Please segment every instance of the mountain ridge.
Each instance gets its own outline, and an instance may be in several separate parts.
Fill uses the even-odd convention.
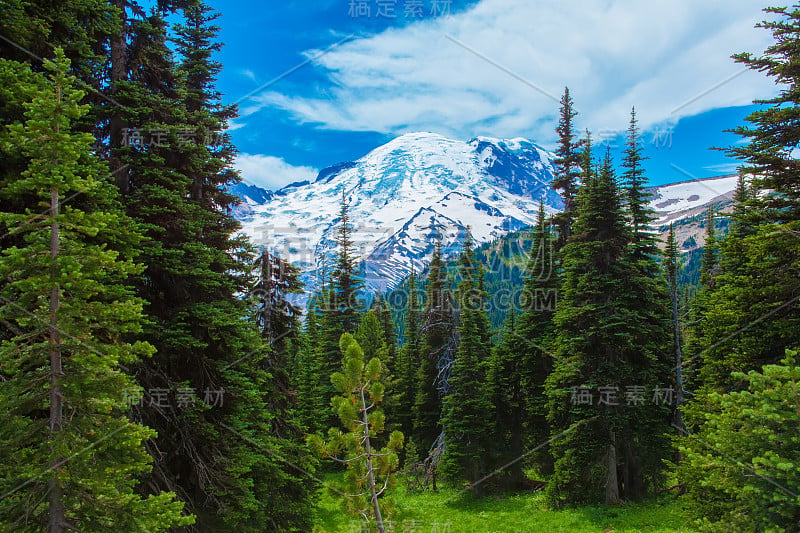
[[[476,137],[467,141],[454,140],[434,133],[418,132],[397,137],[355,161],[336,164],[321,170],[315,180],[291,184],[277,191],[259,195],[249,184],[232,190],[242,201],[233,214],[243,225],[242,231],[259,247],[277,254],[298,265],[308,292],[316,290],[322,276],[331,273],[342,194],[349,200],[351,219],[354,223],[353,239],[356,244],[367,293],[382,292],[396,287],[412,268],[419,272],[427,266],[437,236],[441,235],[447,253],[458,252],[468,230],[477,244],[484,244],[534,223],[540,200],[544,202],[546,211],[551,214],[563,208],[561,197],[550,186],[553,175],[553,155],[529,140]],[[732,175],[647,188],[654,195],[651,204],[658,216],[653,226],[663,232],[669,223],[692,217],[711,203],[729,202],[735,183]],[[684,227],[682,236],[686,241],[697,231]]]

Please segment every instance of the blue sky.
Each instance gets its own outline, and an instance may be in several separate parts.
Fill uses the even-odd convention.
[[[554,147],[559,95],[568,84],[579,111],[578,128],[591,130],[596,141],[605,140],[618,153],[631,106],[635,105],[641,122],[649,177],[656,184],[729,173],[736,163],[709,147],[729,145],[739,139],[721,130],[737,126],[754,107],[750,101],[771,96],[776,89],[763,75],[747,71],[729,58],[737,51],[761,52],[770,42],[768,32],[752,27],[765,16],[753,1],[631,0],[577,0],[569,2],[550,0],[391,0],[210,1],[222,15],[218,22],[224,47],[218,57],[224,66],[218,82],[226,103],[238,102],[241,116],[232,125],[232,135],[241,153],[237,163],[246,181],[270,188],[312,178],[320,168],[359,157],[398,135],[413,131],[430,131],[465,140],[480,135],[503,138],[526,137],[549,149]]]

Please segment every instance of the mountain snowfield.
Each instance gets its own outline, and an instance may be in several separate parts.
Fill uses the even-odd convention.
[[[510,232],[534,223],[540,199],[543,203],[550,214],[564,207],[560,196],[549,187],[553,177],[552,154],[528,140],[520,138],[509,140],[480,137],[465,142],[430,133],[412,133],[396,138],[354,162],[344,163],[322,170],[315,181],[292,184],[273,193],[242,183],[231,189],[242,201],[234,213],[253,243],[299,265],[307,292],[313,292],[324,274],[332,269],[342,196],[348,200],[354,243],[361,260],[366,289],[371,292],[391,289],[403,280],[412,268],[419,272],[426,268],[438,235],[442,236],[445,255],[457,252],[468,230],[478,244],[494,240]],[[654,196],[651,204],[658,214],[657,226],[689,216],[721,198],[728,198],[735,187],[735,176],[675,184],[651,189]]]

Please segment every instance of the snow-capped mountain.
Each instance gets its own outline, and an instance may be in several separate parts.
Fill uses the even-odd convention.
[[[362,263],[366,289],[371,292],[394,288],[412,268],[419,272],[427,267],[437,236],[442,236],[445,255],[458,252],[468,230],[478,244],[495,240],[513,231],[534,224],[540,199],[550,213],[563,208],[561,197],[551,189],[553,155],[526,139],[505,140],[481,137],[464,142],[429,133],[414,133],[401,136],[376,149],[357,161],[342,163],[321,171],[314,182],[296,183],[274,192],[242,184],[231,191],[243,200],[234,213],[255,244],[299,265],[308,291],[313,291],[324,273],[333,269],[334,243],[340,223],[339,211],[343,195],[347,199],[355,246]],[[728,205],[736,183],[735,175],[651,187],[651,206],[658,215],[653,225],[662,232],[674,221],[679,221],[681,242],[701,231],[693,221],[709,204]]]
[[[374,150],[359,160],[324,169],[313,183],[294,184],[273,193],[270,197],[260,202],[249,189],[241,194],[244,205],[236,213],[245,231],[256,244],[276,253],[300,266],[308,289],[313,290],[323,269],[331,270],[330,261],[339,224],[339,211],[343,194],[349,203],[349,214],[354,228],[353,239],[359,255],[364,261],[365,285],[369,291],[380,291],[396,286],[412,268],[420,271],[426,267],[438,235],[442,234],[444,250],[456,251],[468,230],[478,243],[487,242],[534,222],[540,198],[550,213],[563,207],[560,196],[549,187],[552,177],[552,155],[526,139],[503,140],[479,137],[466,142],[450,139],[431,133],[414,133],[401,136]]]

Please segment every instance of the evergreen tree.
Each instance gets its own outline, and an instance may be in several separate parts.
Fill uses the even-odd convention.
[[[795,143],[791,138],[796,121],[792,116],[800,106],[795,90],[800,80],[793,67],[800,51],[800,9],[768,8],[774,19],[757,25],[772,32],[775,41],[760,58],[745,53],[734,55],[735,60],[774,78],[782,89],[774,99],[756,101],[763,107],[746,118],[749,124],[732,130],[748,142],[728,148],[728,153],[742,160],[741,174],[753,177],[747,187],[743,177],[736,195],[740,200],[733,216],[732,236],[723,238],[719,246],[721,255],[712,280],[712,287],[696,312],[703,324],[693,332],[691,357],[701,362],[700,379],[704,391],[728,392],[746,387],[745,381],[730,376],[732,371],[745,372],[778,362],[786,349],[798,342],[796,332],[800,326],[796,297],[800,292],[797,233],[800,229],[797,159],[793,155]]]
[[[271,353],[254,323],[247,323],[247,302],[237,296],[253,290],[247,273],[253,261],[252,252],[230,212],[234,199],[223,187],[239,179],[231,167],[234,150],[228,135],[220,133],[235,110],[221,105],[212,83],[220,67],[210,60],[216,29],[208,24],[214,18],[200,2],[188,2],[185,11],[186,24],[177,28],[175,41],[180,63],[170,54],[165,20],[155,13],[131,26],[137,37],[132,46],[138,53],[128,65],[128,79],[117,82],[115,95],[126,108],[122,117],[129,126],[154,135],[147,143],[127,143],[111,153],[127,166],[124,199],[129,214],[146,227],[148,239],[141,251],[146,270],[136,283],[139,294],[147,301],[148,323],[143,334],[157,349],[155,356],[136,366],[137,381],[147,393],[143,404],[135,407],[133,416],[159,432],[147,445],[155,460],[155,470],[141,484],[142,493],[172,488],[198,518],[197,531],[261,531],[266,523],[274,531],[310,528],[308,508],[312,487],[306,473],[314,469],[309,456],[300,450],[293,436],[280,434],[284,413],[271,412],[270,406],[286,405],[285,390],[268,370]],[[278,458],[295,455],[291,465]],[[290,502],[282,495],[294,494]]]
[[[684,396],[683,375],[683,355],[681,329],[680,298],[678,282],[680,265],[680,259],[675,234],[674,226],[671,222],[664,254],[664,269],[666,276],[672,312],[673,338],[673,349],[675,356],[676,403],[678,408],[682,405]],[[675,421],[678,428],[683,426],[682,419],[680,411],[676,409],[675,414]]]
[[[436,243],[434,252],[430,263],[425,294],[425,301],[421,319],[421,347],[416,375],[416,388],[414,404],[413,442],[422,455],[435,443],[440,432],[441,402],[441,392],[439,387],[443,385],[439,371],[442,363],[446,363],[453,349],[454,323],[455,319],[451,294],[446,279],[445,265],[442,256],[441,237]]]
[[[336,241],[337,249],[337,260],[336,267],[333,273],[333,283],[334,299],[332,303],[336,319],[341,331],[353,333],[358,326],[360,319],[359,313],[361,306],[358,300],[358,292],[361,287],[361,283],[357,276],[356,257],[352,239],[352,227],[348,211],[349,207],[348,200],[343,190],[340,209],[339,224],[340,224]]]
[[[15,123],[0,133],[1,149],[16,151],[27,167],[16,178],[2,180],[0,191],[4,203],[13,198],[36,199],[22,212],[0,212],[2,224],[12,229],[21,245],[3,249],[0,270],[0,320],[12,333],[0,343],[0,460],[4,466],[0,479],[0,527],[10,531],[160,531],[192,523],[194,517],[181,515],[183,502],[173,502],[174,494],[166,491],[143,498],[134,493],[136,478],[152,468],[142,443],[155,432],[125,417],[130,398],[140,393],[122,367],[153,354],[153,347],[145,342],[129,342],[122,339],[142,330],[142,301],[134,297],[126,279],[141,272],[141,266],[132,262],[141,237],[132,221],[124,215],[105,166],[92,153],[93,136],[74,132],[73,127],[89,110],[78,104],[86,94],[75,88],[75,78],[68,75],[71,66],[62,51],[56,50],[56,62],[44,61],[50,78],[36,77],[36,83],[17,82],[16,90],[28,96],[24,124]],[[0,60],[0,79],[18,68],[6,60]],[[50,208],[39,214],[42,205]]]
[[[399,384],[393,370],[395,363],[386,340],[384,330],[378,315],[374,310],[370,310],[363,316],[360,324],[355,333],[354,338],[362,348],[365,357],[370,360],[376,356],[381,362],[381,379],[384,389],[382,405],[384,414],[392,421],[386,428],[389,433],[399,428],[399,424],[393,420],[400,408],[398,386]]]
[[[657,253],[654,234],[650,227],[651,222],[656,218],[648,205],[652,195],[645,190],[646,180],[642,163],[644,159],[635,109],[632,108],[625,153],[622,165],[625,170],[623,178],[626,189],[627,208],[631,224],[632,251],[636,260],[642,260]]]
[[[374,310],[380,323],[384,336],[384,340],[387,346],[388,360],[393,362],[392,366],[396,374],[399,372],[398,351],[398,341],[397,334],[395,330],[395,324],[391,308],[382,295],[378,295],[373,305]],[[396,378],[401,379],[399,375]]]
[[[630,236],[608,153],[597,176],[584,184],[579,195],[579,208],[572,239],[564,248],[564,278],[560,303],[554,318],[557,331],[554,369],[546,383],[555,467],[547,489],[548,500],[555,506],[593,502],[617,503],[623,497],[637,499],[647,490],[653,490],[660,481],[660,466],[653,456],[667,449],[664,435],[669,408],[645,401],[640,391],[665,387],[663,362],[651,344],[642,344],[643,327],[656,327],[641,322],[636,294],[627,291],[627,284],[641,275],[638,264],[630,260]]]
[[[704,252],[701,265],[700,284],[708,289],[713,289],[713,281],[718,260],[717,253],[717,243],[715,223],[715,214],[713,208],[709,207],[707,211],[705,240],[704,247]]]
[[[299,279],[299,269],[294,265],[264,250],[256,261],[257,278],[252,293],[255,307],[255,320],[268,344],[278,353],[284,353],[291,340],[296,337],[300,329],[300,319],[301,309],[295,304],[290,301],[291,295],[302,294],[303,286]]]
[[[761,57],[738,53],[733,59],[773,78],[780,87],[776,98],[756,101],[762,107],[747,117],[749,124],[732,130],[748,142],[730,147],[727,152],[743,161],[731,233],[720,241],[718,267],[711,285],[695,310],[699,325],[692,330],[692,351],[686,353],[700,363],[700,385],[693,400],[683,408],[689,431],[696,434],[680,438],[677,444],[686,459],[677,469],[679,480],[686,485],[688,508],[709,529],[792,529],[797,524],[795,479],[786,478],[784,472],[795,471],[786,460],[797,440],[787,429],[797,423],[796,390],[791,376],[795,371],[794,353],[788,350],[797,344],[800,325],[797,302],[800,297],[798,234],[800,230],[798,162],[795,155],[800,76],[795,66],[800,56],[800,9],[794,8],[766,8],[772,19],[757,25],[771,32],[774,40]],[[711,450],[700,453],[696,441],[709,442]],[[775,365],[788,353],[783,366]],[[776,488],[789,488],[790,496]],[[749,187],[743,176],[752,176]],[[703,506],[702,516],[698,513],[700,500]]]
[[[361,304],[358,299],[358,293],[361,287],[361,281],[357,278],[356,265],[357,258],[353,246],[348,200],[343,190],[341,200],[338,232],[336,240],[336,265],[329,280],[324,281],[321,297],[321,311],[319,336],[316,342],[317,355],[319,359],[318,369],[320,373],[317,377],[320,384],[318,389],[325,407],[320,420],[314,424],[322,429],[333,427],[337,424],[337,417],[327,407],[330,401],[337,393],[326,376],[338,371],[341,359],[339,340],[342,333],[354,333],[360,322]]]
[[[413,430],[414,415],[413,411],[417,385],[416,375],[420,362],[420,356],[421,344],[419,330],[420,311],[418,300],[416,274],[412,269],[408,283],[408,298],[405,310],[405,326],[404,330],[405,342],[399,351],[398,366],[400,393],[399,401],[400,405],[400,411],[397,417],[402,432],[406,435],[411,435]],[[411,462],[415,461],[418,457],[410,457]]]
[[[554,238],[546,219],[543,202],[540,202],[538,217],[533,233],[533,242],[526,271],[525,282],[520,300],[521,315],[517,317],[512,313],[506,323],[501,341],[496,348],[493,356],[490,381],[493,385],[498,437],[503,444],[498,458],[499,466],[512,463],[508,471],[511,485],[519,485],[524,482],[524,463],[519,460],[527,448],[540,448],[531,457],[541,474],[548,475],[552,472],[552,462],[546,446],[542,446],[550,437],[546,418],[547,410],[544,394],[544,383],[552,368],[552,362],[548,352],[553,333],[553,317],[558,284],[554,263]]]
[[[800,370],[797,366],[797,351],[787,350],[785,359],[778,365],[766,365],[760,372],[736,373],[736,377],[748,384],[744,390],[727,394],[711,393],[704,397],[705,409],[696,411],[701,419],[698,432],[676,439],[683,459],[677,469],[678,477],[687,489],[682,501],[699,527],[707,531],[795,531],[800,520],[800,508],[797,504],[797,494],[800,490],[800,479],[795,466],[800,455],[800,400],[796,384],[800,378]]]
[[[564,210],[554,218],[559,229],[559,238],[558,245],[559,249],[566,243],[570,233],[576,207],[576,200],[580,174],[580,142],[575,138],[574,120],[577,115],[568,87],[566,87],[560,102],[560,114],[559,123],[556,129],[559,139],[553,162],[555,169],[555,175],[551,187],[561,194],[564,200]]]
[[[326,394],[326,383],[321,381],[323,372],[323,365],[319,343],[320,332],[322,328],[321,295],[313,295],[309,303],[303,333],[300,340],[292,371],[293,382],[297,388],[298,404],[297,410],[300,426],[310,433],[318,433],[330,426],[323,427],[323,422],[328,420],[330,408]]]
[[[441,462],[443,473],[452,479],[465,479],[473,484],[489,471],[489,454],[493,447],[492,392],[487,376],[489,358],[491,351],[490,326],[485,307],[486,295],[483,285],[483,269],[475,257],[471,237],[468,232],[459,261],[460,281],[458,287],[458,344],[448,381],[449,389],[443,400],[442,423],[445,435],[445,452]],[[471,486],[476,493],[481,492],[481,484]]]

